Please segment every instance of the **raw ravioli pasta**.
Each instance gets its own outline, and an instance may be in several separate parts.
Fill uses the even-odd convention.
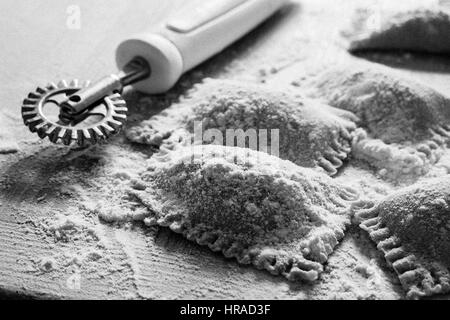
[[[298,83],[309,90],[313,97],[321,98],[334,107],[339,108],[355,113],[360,120],[359,125],[363,128],[355,131],[352,146],[354,156],[368,161],[378,168],[386,168],[401,174],[422,174],[427,172],[430,166],[438,161],[442,153],[440,147],[445,147],[449,141],[450,135],[450,99],[437,91],[421,83],[405,78],[389,68],[370,63],[356,63],[326,69],[315,76]]]
[[[414,298],[449,292],[450,286],[450,175],[405,188],[388,197],[384,200],[368,209],[361,209],[356,214],[357,219],[362,220],[361,227],[368,232],[372,240],[376,242],[378,247],[385,255],[387,261],[392,265],[409,297]]]
[[[415,10],[384,12],[379,13],[381,17],[381,24],[380,28],[371,29],[367,19],[372,18],[369,16],[357,19],[358,23],[355,23],[355,29],[350,37],[350,51],[360,51],[375,50],[404,51],[434,53],[442,54],[450,52],[450,17],[448,12],[439,7],[432,9],[415,9]]]
[[[137,184],[133,193],[150,211],[151,215],[145,219],[146,224],[164,226],[201,245],[206,245],[214,251],[220,251],[227,257],[233,257],[243,264],[252,264],[261,269],[265,269],[276,275],[281,274],[290,280],[316,281],[323,269],[322,265],[342,238],[351,217],[351,205],[357,198],[356,191],[335,182],[325,174],[306,168],[299,167],[292,163],[264,153],[242,148],[209,145],[179,148],[156,156],[150,160],[146,171],[142,175],[142,181]]]
[[[351,133],[355,128],[354,122],[356,118],[352,113],[333,108],[289,91],[271,90],[268,86],[250,84],[233,81],[215,80],[209,79],[195,88],[193,92],[179,103],[172,106],[159,115],[152,118],[129,130],[127,135],[132,141],[158,145],[176,142],[193,136],[195,122],[201,123],[203,132],[207,130],[218,130],[223,138],[219,143],[205,139],[202,143],[212,143],[231,146],[245,147],[226,140],[228,129],[256,130],[258,135],[262,130],[267,130],[267,152],[273,147],[279,147],[279,156],[304,167],[321,168],[331,175],[336,174],[350,152]],[[275,144],[271,134],[274,129],[278,129],[279,133]],[[263,147],[257,150],[264,151]]]

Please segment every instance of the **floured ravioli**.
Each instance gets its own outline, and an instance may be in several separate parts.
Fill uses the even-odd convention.
[[[150,211],[151,215],[145,219],[146,224],[164,226],[201,245],[206,245],[214,251],[220,251],[227,257],[233,257],[243,264],[252,264],[260,269],[265,269],[275,275],[281,274],[291,281],[299,280],[312,281],[317,279],[333,249],[342,238],[351,217],[350,206],[357,198],[355,191],[337,183],[326,175],[307,168],[299,167],[292,163],[264,153],[242,148],[208,145],[179,148],[154,156],[149,162],[146,170],[132,192]]]
[[[390,68],[371,63],[355,63],[328,68],[314,76],[303,81],[299,85],[309,89],[314,97],[321,98],[334,107],[353,112],[359,117],[361,126],[364,132],[355,132],[353,144],[353,156],[367,160],[377,167],[382,168],[387,168],[400,173],[416,173],[423,174],[428,170],[430,165],[437,162],[442,153],[441,147],[445,147],[448,143],[450,138],[450,99],[437,91],[421,83],[405,78]]]
[[[385,255],[386,259],[392,266],[397,273],[402,284],[410,298],[416,298],[450,292],[450,176],[430,180],[424,183],[414,185],[398,191],[384,200],[368,209],[361,209],[355,216],[362,222],[361,227],[368,232],[373,241],[377,242],[377,246]]]
[[[404,51],[434,53],[442,54],[450,52],[450,17],[449,12],[438,6],[431,9],[420,9],[401,11],[382,11],[379,13],[380,17],[379,26],[375,26],[368,20],[374,18],[370,15],[356,18],[354,29],[350,33],[350,43],[349,47],[350,51],[386,50],[391,51]]]
[[[177,143],[194,135],[194,123],[201,123],[203,133],[203,144],[211,143],[230,146],[247,147],[265,152],[264,148],[255,148],[250,145],[236,145],[236,141],[228,141],[228,130],[242,129],[246,134],[252,129],[258,136],[262,131],[268,152],[275,147],[279,149],[279,157],[289,160],[301,166],[322,169],[330,175],[334,175],[350,153],[351,133],[355,128],[356,117],[350,112],[333,108],[289,91],[272,90],[268,86],[229,81],[209,79],[195,88],[188,97],[156,116],[127,131],[127,137],[135,142],[159,145],[164,144]],[[208,132],[217,132],[223,138],[218,141],[206,137]],[[277,128],[279,132],[274,138],[272,134]]]

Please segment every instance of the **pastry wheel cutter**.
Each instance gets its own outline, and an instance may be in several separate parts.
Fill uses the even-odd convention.
[[[70,81],[50,82],[46,87],[39,87],[28,95],[22,106],[22,115],[25,125],[42,138],[48,137],[51,142],[83,147],[98,143],[119,132],[127,119],[127,106],[121,95],[124,87],[131,85],[136,89],[147,94],[164,93],[172,87],[183,74],[219,52],[257,26],[282,7],[288,1],[284,0],[201,0],[192,2],[153,31],[141,33],[125,40],[116,49],[116,61],[119,71],[107,76],[92,84],[87,81],[74,80]],[[49,114],[50,106],[55,110],[54,114]]]

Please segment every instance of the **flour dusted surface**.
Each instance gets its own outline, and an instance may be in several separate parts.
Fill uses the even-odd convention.
[[[18,152],[14,154],[0,154],[2,170],[2,193],[8,191],[0,200],[1,209],[9,212],[13,191],[24,181],[38,192],[37,197],[26,196],[14,219],[25,221],[24,228],[30,238],[38,237],[37,242],[54,251],[33,248],[22,249],[17,270],[26,269],[34,278],[46,283],[59,282],[55,293],[64,297],[83,297],[200,298],[256,298],[325,299],[397,299],[405,297],[395,274],[364,231],[351,227],[329,258],[318,281],[313,285],[303,283],[293,284],[280,277],[273,277],[268,272],[240,266],[233,260],[227,260],[162,228],[143,227],[138,223],[126,222],[148,216],[148,212],[141,210],[143,206],[125,192],[131,183],[136,186],[136,176],[152,152],[119,137],[108,145],[65,161],[57,161],[65,154],[40,143],[18,141]],[[341,5],[319,1],[303,1],[302,6],[264,26],[251,37],[247,38],[183,79],[179,88],[181,92],[208,76],[245,81],[270,82],[270,77],[277,77],[300,61],[324,53],[315,49],[335,35],[339,21],[331,27],[330,22],[339,15],[344,21],[354,10],[347,1]],[[372,199],[379,200],[400,187],[395,178],[393,182],[385,179],[363,159],[351,159],[351,165],[346,165],[334,176],[336,180],[361,191]],[[132,99],[130,104],[133,109],[129,125],[148,118],[152,107],[163,108],[175,100],[179,92],[175,91],[166,97],[143,97],[138,103]],[[58,230],[48,220],[59,221],[59,216],[80,216],[86,222],[78,221],[74,228],[80,239],[73,239],[67,229],[68,241],[58,240],[50,229]],[[449,155],[445,152],[426,175],[446,175],[449,167]],[[426,79],[430,86],[441,85],[446,76],[442,74],[410,72],[411,78]],[[339,48],[329,45],[325,51],[338,56]],[[88,232],[92,228],[99,231],[97,240]],[[100,294],[102,286],[108,286],[109,295]],[[76,288],[79,278],[81,282],[81,291],[66,288]],[[428,178],[421,174],[412,178],[422,180]],[[59,209],[61,202],[71,205]],[[68,261],[77,262],[65,266]],[[41,228],[34,226],[42,222]],[[10,237],[2,242],[12,241]]]

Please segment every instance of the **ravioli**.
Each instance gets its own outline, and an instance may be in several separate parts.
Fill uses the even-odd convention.
[[[420,184],[416,184],[398,191],[370,208],[359,210],[356,214],[356,218],[361,221],[361,228],[367,231],[373,241],[377,243],[377,247],[384,253],[386,259],[396,272],[409,298],[417,298],[450,292],[450,175],[440,178],[432,179]]]
[[[146,224],[166,227],[201,245],[207,245],[211,250],[222,252],[225,257],[234,258],[241,264],[252,264],[259,269],[265,269],[275,275],[282,275],[291,280],[313,281],[317,279],[333,249],[344,236],[344,232],[351,220],[351,204],[358,199],[357,193],[352,189],[337,183],[325,174],[310,169],[297,166],[290,162],[265,153],[243,148],[208,145],[204,146],[182,147],[154,156],[132,192],[149,210],[150,216],[145,219]]]
[[[233,81],[208,79],[193,90],[189,96],[160,114],[127,131],[127,137],[135,142],[159,145],[167,145],[193,136],[195,123],[201,123],[203,132],[210,130],[218,131],[223,139],[218,142],[205,137],[202,142],[241,147],[250,147],[256,150],[269,152],[274,147],[279,148],[278,153],[280,157],[305,167],[322,169],[330,175],[334,175],[343,164],[351,150],[350,146],[352,138],[351,133],[356,127],[354,122],[358,119],[350,112],[337,109],[303,97],[288,90],[284,91],[274,90],[267,86]],[[259,135],[263,129],[268,131],[265,137],[267,143],[261,148],[247,144],[237,145],[235,141],[229,141],[227,134],[229,129],[242,130],[244,134],[252,130]],[[279,130],[275,141],[272,135],[273,130]],[[259,144],[262,139],[258,137]]]
[[[354,132],[353,155],[357,158],[367,159],[377,167],[387,167],[393,170],[400,170],[405,173],[425,173],[428,167],[438,161],[442,153],[442,148],[448,144],[450,136],[450,99],[441,93],[423,84],[406,78],[389,68],[370,63],[356,63],[352,65],[346,64],[336,67],[329,68],[306,80],[299,84],[309,89],[312,96],[323,99],[332,106],[355,113],[361,121],[357,124],[365,131]]]
[[[354,51],[382,50],[393,51],[405,51],[444,54],[450,52],[450,19],[449,12],[438,6],[431,9],[419,8],[411,10],[399,11],[400,10],[381,11],[380,16],[381,19],[379,27],[369,29],[371,16],[359,17],[353,31],[351,32],[349,50]]]

